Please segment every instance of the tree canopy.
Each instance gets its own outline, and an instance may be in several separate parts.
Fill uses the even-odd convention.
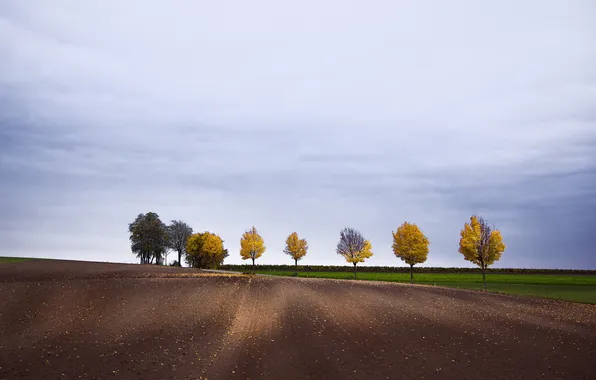
[[[240,241],[241,248],[240,249],[240,254],[243,260],[251,259],[254,268],[255,260],[260,257],[261,257],[266,249],[264,242],[262,238],[258,233],[254,226],[249,230],[244,232]]]
[[[308,243],[306,239],[300,239],[297,233],[293,232],[287,237],[286,242],[286,246],[283,251],[288,255],[295,261],[295,265],[297,266],[297,262],[303,258],[307,253],[308,247]]]
[[[413,265],[420,263],[424,263],[427,259],[429,248],[428,250],[429,241],[416,224],[405,222],[393,233],[393,244],[392,246],[395,256],[407,263],[410,267],[411,281],[413,281]]]
[[[223,240],[217,235],[210,232],[192,234],[189,238],[185,246],[186,254],[185,258],[188,265],[195,268],[205,268],[216,269],[219,265],[223,264],[224,259],[228,255],[227,251],[223,246]]]
[[[149,264],[155,262],[155,264],[162,264],[163,258],[166,251],[169,247],[169,238],[166,225],[161,221],[156,213],[150,212],[146,214],[139,214],[133,223],[129,223],[129,228],[131,247],[132,252],[136,254],[139,259],[140,257],[141,264]]]
[[[463,254],[465,260],[469,261],[479,266],[482,270],[484,287],[486,288],[486,280],[485,271],[488,266],[499,260],[506,248],[499,230],[491,228],[485,220],[481,217],[474,215],[470,218],[470,223],[465,223],[464,227],[461,232],[459,252]]]

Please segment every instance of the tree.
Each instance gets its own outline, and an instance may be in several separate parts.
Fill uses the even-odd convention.
[[[464,255],[464,259],[480,266],[482,272],[484,289],[487,289],[486,280],[486,268],[501,258],[502,254],[506,248],[499,230],[491,228],[483,218],[473,215],[470,219],[470,223],[465,223],[464,227],[461,232],[459,252]]]
[[[197,233],[190,236],[185,247],[186,253],[186,262],[190,267],[199,268],[209,268],[214,269],[223,263],[224,258],[227,257],[227,250],[223,248],[223,240],[218,235],[208,232]]]
[[[166,225],[161,221],[156,213],[150,212],[146,214],[139,214],[133,223],[129,223],[129,229],[132,252],[137,254],[140,259],[141,264],[152,264],[154,259],[156,264],[160,265],[167,250],[169,245],[167,229]]]
[[[367,240],[366,241],[360,232],[352,228],[344,228],[340,233],[340,239],[337,246],[336,252],[345,258],[346,261],[354,264],[354,278],[356,278],[356,267],[357,263],[362,262],[373,255],[371,243]]]
[[[223,264],[225,258],[229,256],[229,254],[228,249],[226,249],[224,248],[221,254],[221,258],[217,265],[218,266]]]
[[[288,236],[286,240],[286,246],[283,252],[292,257],[295,262],[295,266],[297,266],[297,262],[306,255],[308,248],[308,243],[306,239],[299,239],[298,233],[294,232]]]
[[[254,226],[249,230],[244,232],[240,242],[241,247],[240,254],[243,260],[252,259],[253,271],[254,273],[255,263],[255,259],[259,258],[263,253],[266,249],[264,242],[262,238],[258,233]]]
[[[206,232],[205,240],[203,248],[203,254],[205,258],[207,268],[216,269],[219,265],[223,263],[223,257],[224,253],[223,240],[217,235]]]
[[[181,266],[182,255],[185,251],[186,244],[189,237],[193,234],[193,229],[189,225],[182,221],[172,220],[170,225],[168,227],[168,231],[170,246],[171,249],[177,251],[178,255],[178,265]]]
[[[203,233],[196,233],[191,235],[187,241],[185,248],[185,260],[188,266],[194,268],[200,268],[202,263],[202,259],[201,255],[204,242]]]
[[[411,282],[413,282],[413,265],[420,263],[424,263],[427,259],[429,248],[428,250],[429,241],[416,224],[405,222],[398,228],[396,232],[392,232],[393,236],[393,244],[392,246],[395,256],[406,262],[410,266]]]

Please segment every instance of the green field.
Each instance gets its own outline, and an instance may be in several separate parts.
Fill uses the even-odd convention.
[[[536,296],[586,303],[596,304],[596,276],[556,275],[506,274],[488,274],[487,279],[488,291],[512,294]],[[415,283],[477,290],[482,290],[482,274],[459,273],[455,274],[441,273],[420,273],[415,275]],[[383,272],[379,273],[369,272],[357,273],[357,280],[364,280],[398,282],[410,282],[410,275],[406,273],[393,273]],[[341,279],[353,279],[353,274],[346,272],[297,272],[298,277]],[[256,273],[285,276],[292,276],[295,272],[289,271],[258,271]]]
[[[11,257],[0,257],[0,263],[17,262],[32,260],[29,258]]]

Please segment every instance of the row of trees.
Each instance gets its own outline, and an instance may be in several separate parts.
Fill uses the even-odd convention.
[[[223,240],[218,235],[208,232],[193,234],[192,228],[182,221],[173,221],[167,226],[161,222],[157,214],[151,213],[140,214],[134,222],[129,225],[131,248],[143,264],[155,263],[162,264],[170,248],[178,253],[178,266],[184,254],[187,265],[197,268],[215,268],[222,264],[229,251],[223,247]],[[488,266],[499,260],[506,247],[499,230],[494,229],[481,217],[473,215],[460,232],[459,252],[463,255],[464,259],[478,265],[482,271],[484,287],[486,288],[486,270]],[[411,281],[413,281],[413,266],[427,261],[430,241],[415,223],[404,222],[393,234],[392,250],[396,256],[410,266]],[[340,233],[340,238],[335,251],[349,263],[353,263],[354,277],[356,277],[356,265],[373,256],[371,243],[358,231],[352,228],[344,228]],[[254,227],[243,233],[240,242],[240,254],[243,260],[252,260],[253,270],[255,265],[255,260],[262,256],[266,249],[263,239]],[[306,239],[301,239],[295,231],[287,237],[284,252],[294,260],[295,266],[308,253],[308,243]]]

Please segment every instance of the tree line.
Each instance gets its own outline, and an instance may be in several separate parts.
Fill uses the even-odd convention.
[[[129,226],[130,239],[132,252],[136,254],[142,264],[152,264],[163,265],[167,264],[167,255],[170,250],[177,252],[179,258],[170,265],[181,266],[182,258],[184,258],[188,266],[196,268],[216,268],[223,263],[224,259],[228,256],[228,251],[223,246],[223,240],[217,235],[207,231],[200,233],[193,233],[193,229],[187,223],[173,219],[169,225],[164,224],[156,213],[150,212],[146,214],[139,214],[135,220]]]
[[[486,272],[487,276],[491,274],[546,275],[547,274],[581,276],[587,276],[596,275],[596,270],[576,269],[529,268],[507,268],[487,267]],[[353,271],[353,266],[343,265],[312,265],[306,264],[297,266],[293,263],[291,264],[263,264],[257,265],[257,270],[265,272],[330,272],[343,273]],[[414,273],[435,274],[479,274],[479,267],[430,267],[426,266],[418,269]],[[358,273],[410,273],[410,267],[398,266],[374,266],[369,265],[358,267]],[[241,272],[247,272],[252,270],[252,265],[240,264],[224,264],[218,268],[223,270]]]
[[[210,232],[194,233],[192,228],[184,222],[173,220],[170,225],[164,224],[154,212],[138,215],[129,226],[131,249],[137,256],[142,264],[166,264],[168,251],[172,250],[178,253],[178,260],[171,264],[180,266],[183,256],[188,266],[196,268],[218,268],[229,254],[223,245],[224,241],[216,234]],[[488,266],[499,260],[506,248],[499,230],[492,228],[481,216],[473,215],[460,232],[459,251],[465,259],[480,267],[483,277],[484,288],[486,288],[486,271]],[[415,223],[405,222],[392,233],[393,239],[392,248],[395,256],[410,266],[410,280],[414,279],[413,269],[414,265],[423,263],[427,260],[430,241]],[[335,251],[352,265],[355,278],[357,264],[365,261],[373,256],[372,245],[359,231],[353,228],[344,228],[340,233],[340,237]],[[263,239],[254,226],[244,232],[240,240],[240,255],[243,260],[251,260],[254,272],[255,261],[267,250]],[[306,256],[309,247],[306,239],[300,237],[295,231],[287,237],[284,252],[291,257],[297,268],[300,260]]]

